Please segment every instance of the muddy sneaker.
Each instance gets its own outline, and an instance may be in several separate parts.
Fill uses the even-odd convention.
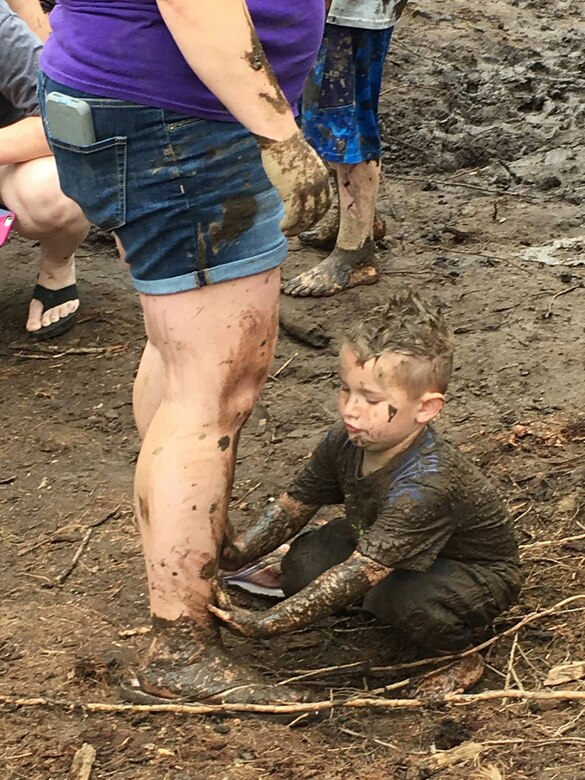
[[[414,694],[416,698],[428,700],[441,700],[449,693],[462,693],[475,685],[482,677],[484,670],[484,664],[483,657],[478,653],[474,653],[455,661],[444,669],[430,674],[416,687]]]
[[[251,668],[237,661],[221,644],[217,635],[211,632],[204,637],[194,636],[191,621],[179,621],[160,631],[152,644],[143,668],[138,671],[136,680],[121,689],[124,696],[133,700],[146,702],[176,700],[213,704],[289,704],[303,701],[301,695],[287,687],[273,683]]]
[[[335,248],[329,257],[316,266],[286,282],[282,286],[283,293],[295,297],[321,297],[330,296],[356,286],[373,284],[379,279],[379,273],[374,244],[370,239],[360,249],[350,250]]]

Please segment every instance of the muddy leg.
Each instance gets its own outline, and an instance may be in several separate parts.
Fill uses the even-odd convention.
[[[283,292],[293,296],[328,296],[355,286],[375,283],[379,277],[373,233],[375,206],[379,183],[380,171],[380,161],[369,161],[354,165],[336,164],[331,166],[336,170],[338,185],[340,212],[339,232],[336,245],[331,255],[315,267],[299,275],[283,285]]]
[[[236,687],[243,698],[252,698],[249,685],[269,687],[260,677],[236,664],[221,647],[212,617],[207,609],[221,545],[232,483],[239,431],[250,412],[267,375],[274,350],[278,324],[279,270],[170,296],[141,296],[149,342],[144,371],[152,363],[163,368],[162,399],[148,426],[148,416],[154,405],[144,404],[144,395],[134,398],[145,407],[137,412],[138,422],[146,431],[136,470],[135,499],[146,564],[155,639],[140,678],[143,688],[164,696],[177,695],[204,699]],[[286,698],[286,691],[279,688],[279,698]]]

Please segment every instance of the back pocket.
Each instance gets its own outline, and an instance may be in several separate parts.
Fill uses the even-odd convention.
[[[56,159],[61,189],[68,197],[77,202],[90,222],[104,229],[111,230],[122,227],[126,221],[127,137],[113,137],[85,146],[79,146],[50,137],[51,146]]]

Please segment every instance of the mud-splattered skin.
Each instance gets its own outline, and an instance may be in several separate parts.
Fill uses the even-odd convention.
[[[289,139],[276,141],[260,136],[256,136],[261,152],[262,163],[269,180],[278,191],[285,207],[285,217],[281,226],[284,233],[288,235],[296,235],[316,223],[328,210],[331,200],[331,194],[327,169],[316,153],[305,140],[301,132],[297,131]]]
[[[368,238],[360,248],[353,250],[344,249],[338,246],[334,248],[330,256],[313,268],[283,285],[283,290],[286,294],[299,297],[307,296],[326,297],[356,286],[371,284],[375,283],[379,277],[379,273],[375,250],[375,242]]]
[[[249,529],[232,540],[226,539],[222,553],[222,566],[227,569],[237,569],[272,551],[291,538],[306,525],[316,512],[318,507],[306,505],[285,494],[275,502],[267,507],[259,519]]]
[[[355,603],[360,600],[369,589],[390,574],[391,570],[358,553],[354,553],[347,560],[325,572],[301,591],[267,610],[259,612],[253,612],[233,607],[225,594],[218,593],[219,609],[210,605],[209,609],[233,629],[249,637],[264,637],[296,630],[310,625],[342,608]]]

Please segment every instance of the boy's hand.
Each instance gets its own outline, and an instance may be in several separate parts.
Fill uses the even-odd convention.
[[[330,206],[331,196],[328,171],[318,155],[306,141],[299,130],[286,140],[276,141],[256,136],[260,147],[263,167],[269,180],[278,191],[285,207],[285,216],[281,225],[282,231],[288,236],[294,236],[315,224],[326,212]]]
[[[237,607],[232,604],[230,596],[223,588],[217,579],[213,586],[213,593],[217,602],[217,606],[208,603],[208,610],[224,623],[233,631],[248,637],[253,637],[257,638],[269,636],[271,632],[265,622],[262,612],[255,612]]]

